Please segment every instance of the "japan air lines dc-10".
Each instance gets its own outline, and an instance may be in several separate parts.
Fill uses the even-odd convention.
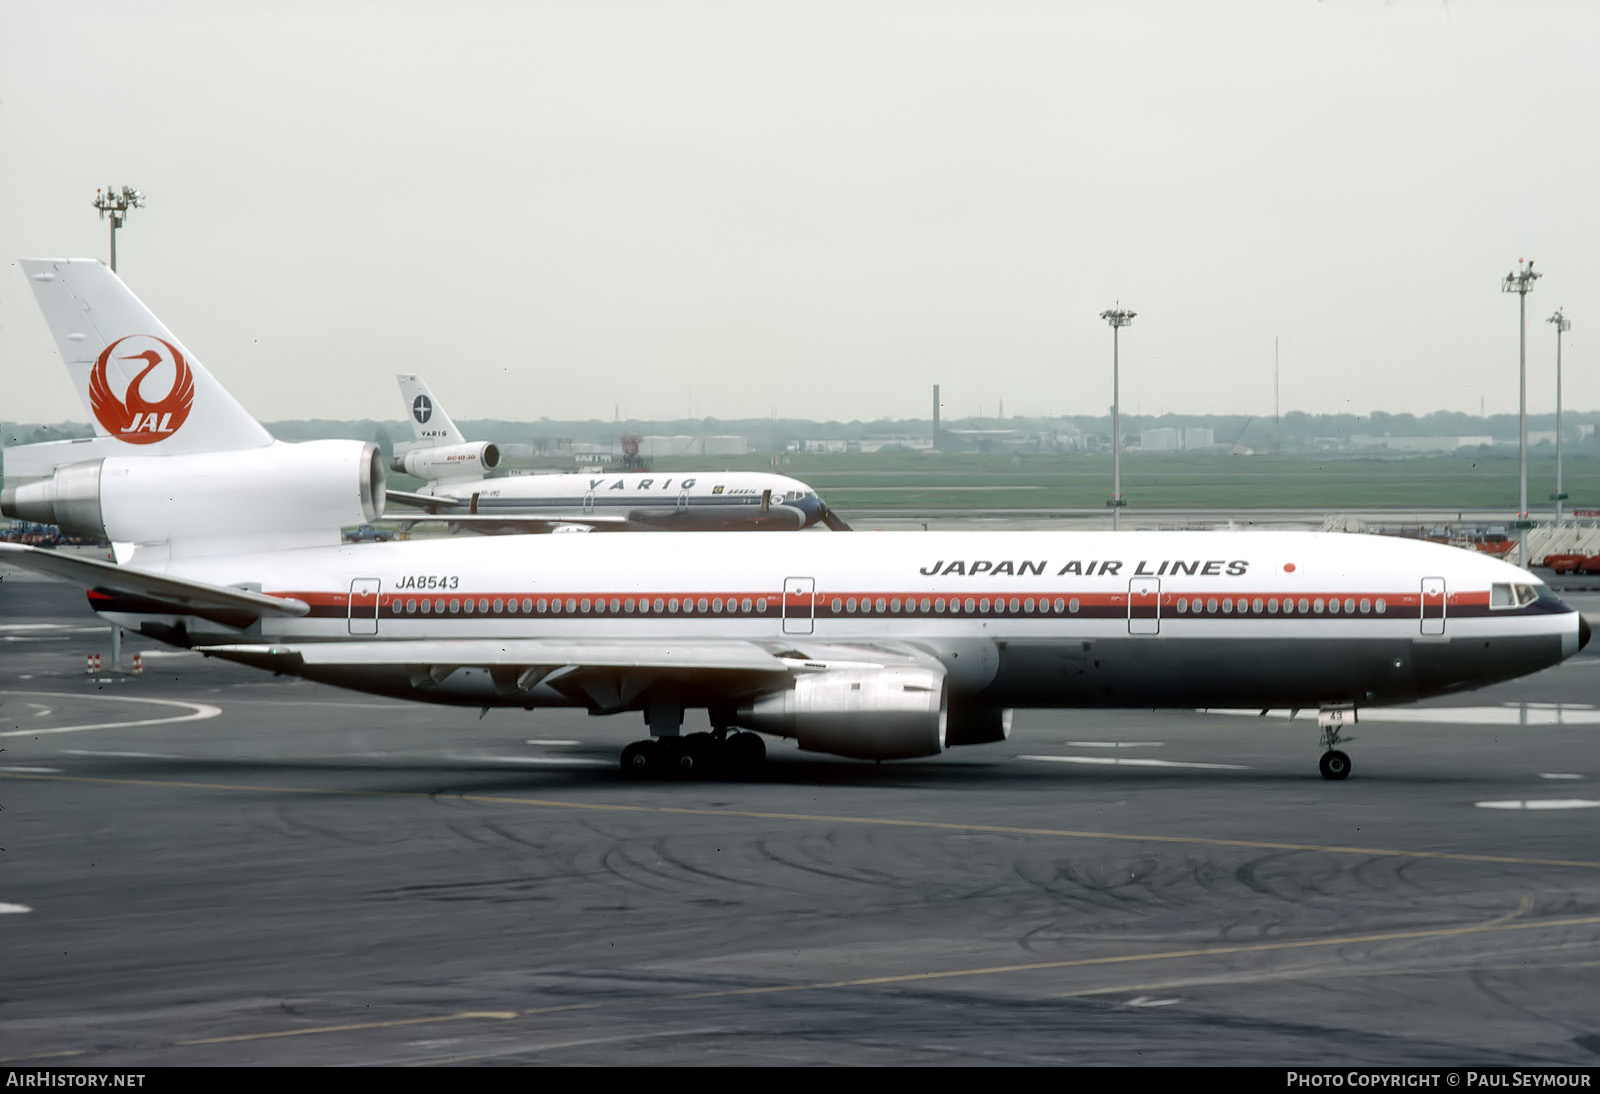
[[[1536,671],[1575,654],[1590,636],[1581,618],[1528,572],[1484,555],[1423,542],[1354,535],[1258,532],[937,532],[761,537],[683,532],[668,550],[641,549],[637,536],[515,536],[341,545],[338,528],[379,515],[385,465],[370,443],[275,443],[107,268],[86,259],[23,263],[75,381],[103,431],[81,458],[4,491],[4,512],[110,538],[117,564],[4,545],[7,561],[81,582],[94,609],[119,626],[233,661],[376,694],[479,707],[580,707],[594,714],[641,711],[652,735],[622,752],[625,769],[688,771],[711,762],[752,762],[764,753],[762,733],[797,739],[801,748],[871,760],[932,756],[947,748],[1004,740],[1013,707],[1318,708],[1325,777],[1341,779],[1351,770],[1339,736],[1358,708],[1441,695]],[[707,711],[710,731],[683,733],[686,711]]]
[[[419,492],[386,491],[388,500],[417,508],[466,530],[495,533],[610,530],[799,530],[821,522],[836,531],[850,529],[807,484],[786,476],[757,472],[717,472],[491,475],[503,464],[503,447],[489,442],[468,442],[424,383],[415,374],[397,377],[415,438],[397,449],[392,469],[428,480]],[[390,517],[407,520],[401,513],[390,512]]]

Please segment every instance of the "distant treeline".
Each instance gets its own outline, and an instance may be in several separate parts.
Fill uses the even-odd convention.
[[[1122,415],[1124,443],[1136,444],[1140,430],[1166,427],[1211,429],[1217,445],[1239,444],[1258,452],[1310,450],[1348,444],[1357,436],[1431,437],[1489,437],[1498,443],[1518,440],[1518,416],[1505,413],[1484,417],[1442,410],[1421,416],[1375,412],[1366,415],[1287,413],[1276,423],[1271,416],[1231,415]],[[552,453],[565,442],[611,445],[624,435],[736,435],[745,437],[754,452],[779,452],[799,440],[859,440],[889,436],[930,437],[933,427],[930,419],[889,419],[850,422],[760,418],[756,419],[683,419],[650,421],[478,420],[457,422],[467,438],[533,446]],[[388,454],[396,441],[410,440],[410,425],[401,421],[312,419],[265,423],[274,435],[286,441],[338,438],[373,440]],[[1095,438],[1110,437],[1110,414],[1099,416],[943,419],[941,427],[948,430],[1014,430],[1027,437],[1076,432]],[[15,445],[92,435],[85,423],[6,423],[0,426],[0,444]],[[1600,412],[1565,412],[1564,423],[1568,438],[1577,438],[1581,427],[1600,424]],[[1555,414],[1529,415],[1529,433],[1555,430]]]

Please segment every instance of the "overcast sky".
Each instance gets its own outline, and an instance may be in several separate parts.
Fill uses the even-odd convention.
[[[1272,414],[1274,336],[1280,338],[1284,411],[1517,410],[1517,302],[1498,283],[1525,256],[1545,275],[1529,298],[1529,410],[1554,409],[1554,308],[1567,308],[1566,406],[1600,409],[1600,378],[1585,334],[1600,330],[1599,4],[1448,0],[1209,0],[1205,2],[685,2],[217,3],[0,0],[0,419],[85,420],[15,259],[56,255],[107,257],[107,229],[90,205],[97,186],[132,184],[149,198],[119,235],[119,273],[258,418],[398,418],[395,372],[419,372],[456,418],[927,417],[930,384],[942,383],[946,414],[1102,414],[1111,402],[1111,332],[1097,314],[1119,302],[1139,315],[1121,337],[1125,411]]]

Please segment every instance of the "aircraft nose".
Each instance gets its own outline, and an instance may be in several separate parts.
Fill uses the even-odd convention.
[[[824,508],[820,498],[813,494],[809,494],[797,499],[783,503],[799,510],[804,515],[801,527],[808,528],[814,524],[821,518]]]

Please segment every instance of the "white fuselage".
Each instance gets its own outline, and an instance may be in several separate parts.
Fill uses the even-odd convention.
[[[1578,650],[1579,617],[1526,572],[1490,557],[1443,546],[1383,537],[1281,533],[948,532],[759,538],[693,532],[677,536],[513,537],[359,545],[185,561],[164,572],[215,584],[250,584],[312,604],[308,617],[264,619],[250,641],[313,642],[462,639],[747,641],[774,647],[838,644],[922,649],[945,664],[953,688],[1006,706],[1287,704],[1399,702],[1533,671]],[[239,633],[189,620],[189,639],[198,645],[239,642]]]

